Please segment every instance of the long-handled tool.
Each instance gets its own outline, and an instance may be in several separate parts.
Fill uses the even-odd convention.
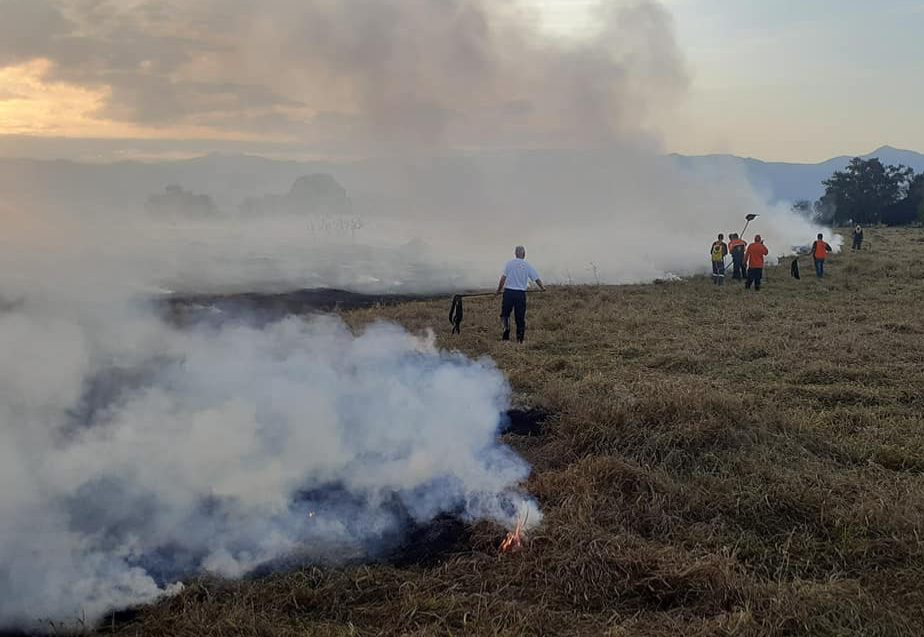
[[[746,223],[738,237],[746,242],[748,241],[743,237],[749,224],[749,223],[760,215],[757,213],[750,213],[745,215]],[[744,276],[746,280],[747,274],[746,262],[744,268]]]
[[[475,292],[477,293],[457,294],[453,296],[449,316],[449,320],[452,326],[452,334],[461,334],[461,324],[464,315],[463,298],[471,298],[489,296],[495,296],[494,292]]]
[[[750,222],[751,221],[760,215],[756,213],[750,213],[745,216],[746,222],[744,227],[739,236],[743,237],[744,234]]]
[[[747,241],[743,236],[750,222],[760,215],[757,213],[750,213],[745,215],[746,222],[741,232],[738,236],[741,240]],[[728,266],[723,258],[723,264],[726,270]]]

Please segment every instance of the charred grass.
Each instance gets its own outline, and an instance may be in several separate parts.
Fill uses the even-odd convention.
[[[503,530],[485,523],[465,529],[465,542],[434,562],[298,569],[255,580],[192,582],[186,591],[104,631],[130,635],[495,635],[924,635],[924,364],[924,245],[920,231],[868,230],[870,250],[833,257],[826,281],[789,279],[787,266],[772,269],[759,295],[732,284],[716,289],[707,279],[624,287],[561,287],[531,296],[526,346],[498,342],[496,302],[472,299],[460,337],[449,335],[446,300],[354,311],[345,316],[356,328],[378,319],[395,320],[414,331],[436,329],[440,346],[475,356],[489,355],[508,375],[524,413],[542,414],[541,426],[529,435],[507,434],[504,439],[532,463],[535,471],[525,486],[540,502],[547,517],[522,552],[498,555]]]

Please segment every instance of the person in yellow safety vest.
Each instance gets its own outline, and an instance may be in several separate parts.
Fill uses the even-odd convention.
[[[814,262],[816,274],[819,279],[824,277],[824,265],[827,254],[831,252],[832,250],[831,246],[823,240],[823,234],[819,233],[817,236],[817,240],[812,243],[811,252]]]
[[[710,249],[710,254],[712,266],[712,277],[715,285],[723,285],[725,276],[725,258],[728,253],[728,248],[724,241],[724,235],[720,233],[717,239],[712,245]]]

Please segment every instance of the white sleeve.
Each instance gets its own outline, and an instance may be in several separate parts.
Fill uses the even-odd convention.
[[[540,277],[538,273],[535,269],[535,268],[530,265],[528,274],[531,280],[535,281],[539,279]]]

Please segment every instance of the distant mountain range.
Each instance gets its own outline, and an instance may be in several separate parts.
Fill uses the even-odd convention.
[[[432,160],[409,182],[406,174],[397,179],[391,163],[372,160],[349,162],[275,160],[253,155],[214,153],[191,159],[156,162],[123,161],[107,164],[93,164],[59,160],[0,158],[0,203],[21,198],[34,202],[45,201],[77,207],[109,206],[128,207],[142,205],[152,197],[182,196],[187,199],[208,195],[221,210],[235,210],[245,201],[283,205],[285,198],[266,194],[288,192],[308,174],[315,180],[331,178],[324,196],[336,191],[345,202],[347,196],[360,209],[386,210],[389,206],[401,206],[402,193],[393,191],[396,182],[425,196],[427,188],[457,188],[461,196],[476,192],[485,175],[524,161],[535,166],[561,166],[573,171],[591,169],[593,160],[572,151],[506,151],[469,157],[449,156]],[[847,165],[852,157],[842,155],[817,164],[770,162],[730,155],[687,156],[674,154],[666,158],[684,169],[711,171],[741,171],[769,202],[815,200],[823,193],[822,181]],[[883,163],[905,165],[924,173],[924,154],[885,146],[861,157],[878,157]]]
[[[817,200],[824,192],[822,181],[831,176],[835,171],[844,169],[851,160],[852,156],[840,156],[815,164],[800,163],[768,162],[752,158],[744,158],[732,155],[689,156],[674,154],[672,158],[683,167],[692,169],[703,168],[729,168],[743,170],[754,187],[773,203],[780,201]],[[883,164],[904,165],[912,168],[917,172],[924,172],[924,155],[913,151],[897,149],[889,146],[883,146],[860,157],[864,159],[879,158]]]

